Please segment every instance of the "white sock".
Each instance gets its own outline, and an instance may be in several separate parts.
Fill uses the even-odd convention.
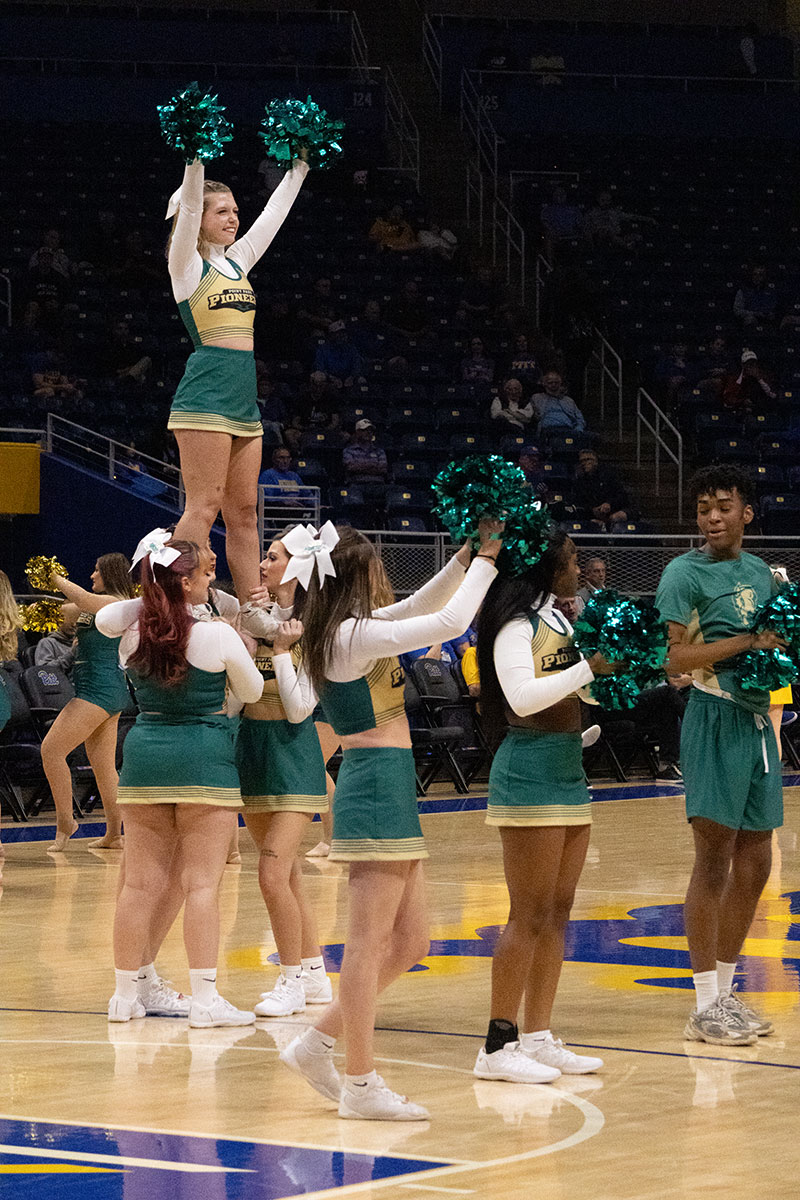
[[[312,1053],[323,1053],[332,1051],[335,1042],[335,1038],[321,1032],[312,1026],[308,1030],[304,1037],[304,1046]]]
[[[199,1004],[207,1007],[211,1005],[217,993],[216,981],[217,977],[217,967],[202,969],[190,969],[190,976],[192,999]]]
[[[347,1074],[345,1077],[345,1082],[359,1088],[363,1088],[373,1083],[377,1080],[377,1074],[374,1069],[367,1074],[357,1075],[351,1075]]]
[[[322,956],[303,958],[301,960],[302,969],[309,972],[316,973],[319,978],[318,972],[321,970],[324,976],[325,972],[324,960]]]
[[[736,962],[728,963],[717,960],[716,965],[716,972],[718,988],[720,994],[731,990],[733,986],[733,980],[737,964]]]
[[[137,999],[138,991],[138,971],[119,970],[115,969],[115,995],[123,1000],[131,1002]]]
[[[285,965],[280,962],[280,969],[285,978],[290,981],[299,981],[302,973],[302,968],[300,964],[296,965]]]
[[[695,990],[697,1011],[701,1012],[713,1005],[719,994],[717,971],[700,972],[693,975],[693,982]]]
[[[520,1044],[523,1049],[534,1049],[542,1046],[544,1042],[547,1038],[552,1036],[551,1032],[548,1028],[547,1030],[525,1033],[521,1034],[520,1039]]]
[[[157,978],[157,973],[154,962],[141,967],[138,974],[139,991],[146,990],[149,985],[155,982]]]

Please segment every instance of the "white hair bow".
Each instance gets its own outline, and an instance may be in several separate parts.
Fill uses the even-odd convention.
[[[180,555],[180,551],[166,545],[174,535],[163,528],[156,528],[145,536],[139,543],[136,549],[131,566],[131,571],[142,558],[149,554],[151,558],[151,564],[156,563],[168,568]]]
[[[165,219],[171,219],[177,212],[180,206],[182,184],[174,191],[169,200]]]
[[[312,525],[298,525],[285,536],[281,540],[291,557],[280,583],[286,583],[295,578],[306,591],[312,578],[315,562],[317,566],[320,588],[324,586],[325,576],[337,577],[331,558],[331,552],[340,539],[332,522],[328,520],[318,532]]]

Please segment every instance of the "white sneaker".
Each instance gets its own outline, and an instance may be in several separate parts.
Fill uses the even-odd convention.
[[[264,640],[271,642],[278,629],[280,622],[272,615],[270,610],[261,607],[249,601],[240,607],[238,617],[239,626],[242,630],[258,640]]]
[[[484,1046],[480,1047],[474,1069],[474,1074],[481,1079],[499,1080],[516,1083],[549,1083],[559,1078],[561,1073],[560,1069],[536,1061],[521,1051],[519,1042],[511,1042],[491,1054],[487,1053]]]
[[[603,1061],[600,1057],[584,1056],[573,1053],[564,1046],[561,1040],[548,1035],[544,1040],[535,1044],[522,1046],[522,1052],[537,1063],[557,1069],[564,1075],[578,1075],[591,1073],[603,1068]]]
[[[130,1001],[119,997],[115,993],[108,1002],[108,1022],[127,1022],[133,1019],[145,1017],[146,1013],[144,1006],[139,998]]]
[[[228,1027],[249,1025],[255,1022],[255,1016],[254,1012],[239,1010],[217,993],[209,1006],[201,1005],[192,997],[189,1012],[189,1026],[193,1028]]]
[[[263,993],[259,1002],[255,1006],[255,1015],[259,1017],[283,1017],[304,1011],[306,1004],[306,999],[302,979],[289,980],[281,972],[274,988],[269,992]]]
[[[291,1070],[305,1079],[314,1089],[327,1098],[339,1102],[342,1091],[342,1079],[333,1063],[333,1050],[312,1051],[306,1044],[307,1031],[297,1037],[279,1053],[280,1060]]]
[[[357,1119],[395,1121],[421,1121],[430,1119],[426,1109],[391,1091],[382,1078],[375,1074],[372,1080],[360,1085],[354,1083],[346,1077],[342,1088],[339,1106],[339,1117],[349,1119]]]
[[[332,984],[323,967],[307,969],[303,968],[301,976],[301,982],[306,1004],[319,1005],[331,1003],[333,998]]]
[[[139,992],[139,998],[144,1006],[148,1016],[169,1017],[188,1017],[192,998],[171,988],[168,983],[157,975],[154,980],[141,986]]]

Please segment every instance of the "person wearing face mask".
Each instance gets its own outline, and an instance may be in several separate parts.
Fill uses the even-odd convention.
[[[262,613],[252,605],[250,593],[259,584],[259,551],[256,515],[258,474],[260,470],[262,428],[258,406],[253,341],[255,295],[247,275],[268,248],[286,218],[309,169],[307,163],[297,158],[248,232],[237,239],[239,219],[235,198],[226,184],[204,179],[204,164],[197,159],[186,166],[182,186],[171,199],[167,215],[174,218],[167,253],[173,293],[194,348],[174,398],[168,422],[178,443],[187,503],[174,535],[203,546],[220,509],[227,529],[227,555],[239,600],[243,606],[243,624],[256,636],[266,633]]]

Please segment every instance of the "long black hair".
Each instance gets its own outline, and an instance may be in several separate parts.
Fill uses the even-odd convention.
[[[569,542],[568,534],[558,529],[553,535],[546,551],[528,572],[519,578],[499,574],[492,584],[483,602],[477,621],[477,654],[480,684],[480,698],[481,716],[490,736],[497,737],[506,724],[506,704],[494,663],[494,643],[502,628],[513,619],[527,614],[552,593],[554,580],[564,561],[564,551]]]

